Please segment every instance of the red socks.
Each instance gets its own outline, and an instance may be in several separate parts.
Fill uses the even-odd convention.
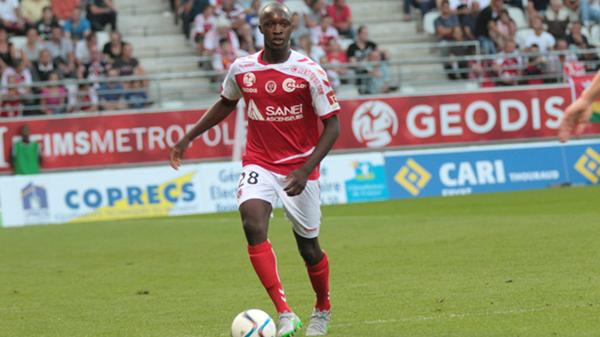
[[[317,300],[315,308],[319,310],[324,311],[330,310],[331,307],[329,295],[329,266],[328,259],[327,255],[323,252],[324,256],[322,260],[315,265],[311,266],[307,266],[308,274],[313,288],[317,296]]]
[[[285,294],[278,274],[276,257],[270,242],[268,240],[256,245],[248,245],[248,251],[252,265],[261,282],[267,291],[273,302],[278,313],[288,312],[292,312],[286,301]]]

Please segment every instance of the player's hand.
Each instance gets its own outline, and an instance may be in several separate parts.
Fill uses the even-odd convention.
[[[177,171],[181,164],[181,160],[185,151],[189,145],[189,141],[187,137],[183,137],[176,145],[171,148],[170,155],[170,165]]]
[[[291,172],[285,179],[287,185],[284,190],[288,196],[295,196],[301,194],[305,188],[308,178],[308,173],[301,169],[298,169]]]
[[[568,140],[572,134],[577,135],[581,135],[583,132],[592,114],[592,102],[581,97],[565,109],[565,113],[561,121],[559,128],[559,137],[561,142],[564,142]]]

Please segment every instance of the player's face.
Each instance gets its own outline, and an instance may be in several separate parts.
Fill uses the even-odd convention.
[[[278,50],[289,48],[289,42],[292,31],[291,19],[284,11],[278,10],[274,10],[266,13],[261,17],[260,24],[260,31],[264,34],[265,44],[267,48]]]

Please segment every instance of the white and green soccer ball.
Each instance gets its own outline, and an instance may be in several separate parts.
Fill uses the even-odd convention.
[[[261,310],[257,309],[252,309],[239,313],[233,320],[231,328],[231,337],[276,337],[276,327],[274,321],[268,314]]]

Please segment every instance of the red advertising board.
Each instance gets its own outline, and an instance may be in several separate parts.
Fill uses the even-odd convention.
[[[183,111],[96,115],[80,117],[54,118],[18,120],[8,122],[0,121],[0,172],[9,170],[8,161],[11,143],[18,135],[22,125],[29,125],[32,140],[40,142],[42,150],[42,168],[47,169],[66,169],[78,167],[96,167],[125,164],[167,161],[170,147],[174,145],[183,135],[203,114],[204,110],[187,110]],[[235,112],[222,123],[207,132],[190,146],[186,153],[187,159],[210,158],[223,158],[231,156],[234,134]]]
[[[572,100],[571,89],[567,85],[554,87],[536,87],[521,89],[493,89],[455,94],[371,97],[351,100],[340,100],[342,111],[340,115],[342,133],[334,149],[381,148],[438,144],[493,141],[534,138],[554,138],[563,111]],[[23,124],[29,125],[33,139],[41,143],[43,151],[43,169],[66,169],[80,167],[99,167],[122,164],[129,164],[167,161],[168,149],[202,116],[203,110],[180,111],[98,115],[75,117],[18,120],[7,122],[0,120],[0,172],[8,172],[8,158],[11,144]],[[185,158],[190,159],[212,158],[227,158],[231,156],[234,139],[235,113],[205,134],[188,149]],[[586,133],[600,133],[600,124],[594,124],[587,129]]]

